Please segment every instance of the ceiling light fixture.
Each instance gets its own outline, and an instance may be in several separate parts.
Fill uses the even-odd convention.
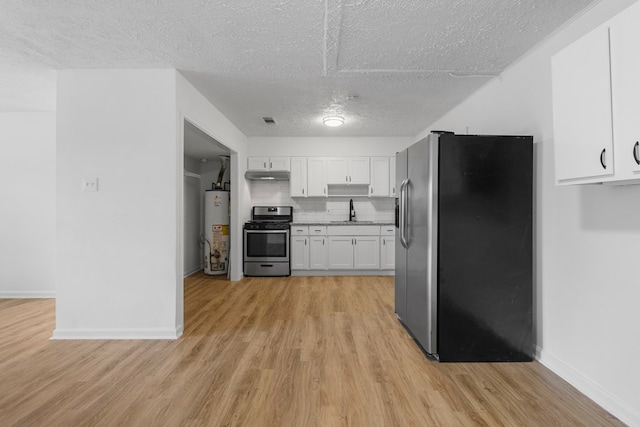
[[[335,127],[343,125],[344,121],[344,118],[339,116],[329,116],[323,118],[323,124],[330,127]]]

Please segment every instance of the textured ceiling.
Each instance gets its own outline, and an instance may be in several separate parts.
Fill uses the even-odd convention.
[[[55,84],[52,69],[81,68],[137,68],[170,67],[179,69],[183,75],[248,136],[414,136],[595,0],[242,0],[238,1],[174,0],[0,0],[0,111],[53,109],[55,105]],[[331,113],[343,115],[347,121],[340,129],[321,126],[321,116]],[[262,121],[263,116],[273,116],[278,124],[270,127]]]
[[[184,127],[184,156],[200,159],[205,159],[209,160],[216,159],[222,155],[230,156],[230,150],[189,122],[185,120]]]

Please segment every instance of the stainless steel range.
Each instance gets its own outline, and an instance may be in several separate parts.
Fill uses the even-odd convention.
[[[293,218],[293,208],[289,206],[257,206],[252,208],[252,220],[244,224],[244,257],[243,271],[245,276],[290,276],[290,249],[289,245],[290,223]]]

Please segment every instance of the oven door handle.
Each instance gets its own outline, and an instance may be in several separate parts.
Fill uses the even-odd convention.
[[[245,233],[258,233],[262,234],[267,233],[285,233],[285,234],[289,232],[288,230],[248,230],[244,229]]]

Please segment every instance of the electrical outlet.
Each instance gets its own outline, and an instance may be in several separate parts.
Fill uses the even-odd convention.
[[[98,179],[97,177],[93,178],[84,177],[82,183],[82,187],[83,191],[96,192],[98,191]]]

